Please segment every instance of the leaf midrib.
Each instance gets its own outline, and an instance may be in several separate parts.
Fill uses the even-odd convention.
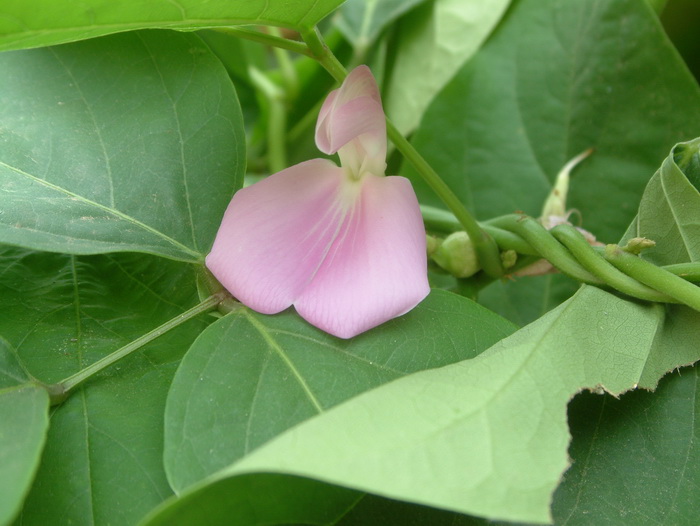
[[[243,312],[247,319],[260,334],[268,345],[282,360],[294,376],[309,400],[319,414],[324,412],[322,405],[311,390],[309,386],[299,371],[294,364],[264,325],[254,318],[254,317],[246,308]]]
[[[117,217],[161,239],[192,258],[196,262],[200,262],[203,256],[198,252],[190,248],[150,226],[116,209],[103,205],[56,185],[0,161],[0,166],[12,171],[41,185],[95,208]]]

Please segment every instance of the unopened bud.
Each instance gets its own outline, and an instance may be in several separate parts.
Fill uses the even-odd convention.
[[[466,232],[457,232],[448,236],[437,248],[431,256],[434,261],[441,267],[456,277],[463,278],[469,277],[476,273],[480,268],[476,252],[470,239]]]
[[[432,257],[437,250],[441,244],[441,240],[435,237],[430,235],[426,235],[426,249],[428,257]]]
[[[503,267],[507,270],[507,269],[511,268],[516,264],[518,256],[515,250],[510,249],[501,253],[501,259]]]
[[[622,247],[622,250],[637,255],[641,253],[645,249],[650,248],[655,246],[655,241],[646,238],[640,237],[636,237],[631,239],[630,239],[624,247]]]
[[[566,201],[569,188],[570,174],[573,169],[582,161],[592,153],[593,149],[588,149],[575,157],[565,164],[556,177],[554,186],[551,191],[544,204],[541,215],[542,220],[546,221],[552,216],[558,216],[560,217],[567,216],[566,207]]]

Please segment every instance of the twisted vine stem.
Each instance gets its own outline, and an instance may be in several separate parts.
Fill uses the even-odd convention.
[[[591,246],[581,232],[571,225],[563,224],[548,230],[536,219],[525,215],[511,214],[490,220],[481,226],[496,240],[502,250],[513,250],[526,257],[536,256],[547,260],[561,272],[580,282],[607,289],[612,289],[630,297],[651,302],[684,304],[700,312],[700,288],[693,282],[700,282],[700,263],[687,263],[663,266],[657,266],[639,257],[632,249],[613,244],[602,247]],[[443,230],[454,229],[456,221],[450,219],[441,211],[434,212],[426,207],[423,211],[427,224]]]

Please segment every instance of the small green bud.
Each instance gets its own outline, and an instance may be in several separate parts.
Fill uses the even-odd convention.
[[[456,232],[447,237],[437,248],[431,256],[434,261],[441,267],[456,277],[461,278],[470,277],[481,269],[480,268],[476,252],[470,239],[466,232]]]
[[[428,257],[432,257],[432,256],[438,249],[442,242],[441,240],[435,237],[430,235],[426,235],[426,249]]]
[[[640,237],[636,237],[629,240],[626,245],[621,249],[627,252],[638,255],[644,250],[655,246],[655,241],[646,238]]]
[[[517,261],[517,251],[510,249],[501,253],[501,259],[503,266],[506,270],[513,267]]]

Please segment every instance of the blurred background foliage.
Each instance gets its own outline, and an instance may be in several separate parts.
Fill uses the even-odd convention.
[[[700,21],[700,0],[668,0],[663,7],[660,19],[670,38],[696,78],[700,80],[700,34],[697,29]]]

